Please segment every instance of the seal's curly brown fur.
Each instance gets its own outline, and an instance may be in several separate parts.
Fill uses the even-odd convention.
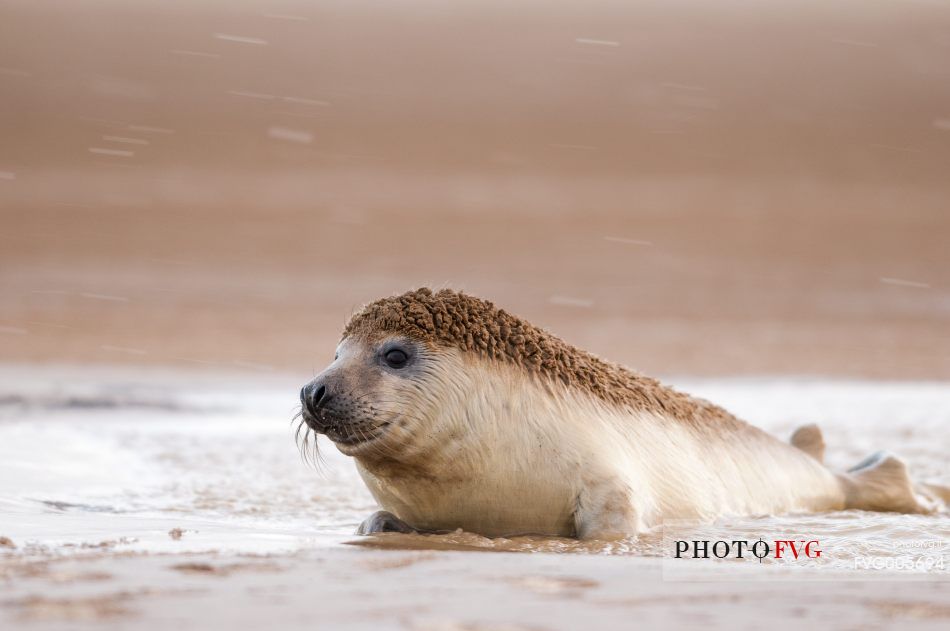
[[[400,334],[410,338],[448,346],[489,359],[513,364],[548,380],[585,391],[606,402],[632,409],[652,412],[700,425],[715,423],[717,427],[746,425],[725,411],[704,400],[691,397],[663,385],[656,380],[634,372],[624,367],[606,362],[497,307],[491,302],[448,289],[433,292],[426,287],[397,296],[381,299],[367,305],[349,320],[342,337],[378,337],[380,333]]]

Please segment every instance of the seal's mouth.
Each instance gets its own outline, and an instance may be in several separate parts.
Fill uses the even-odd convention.
[[[304,409],[301,414],[305,424],[317,433],[325,435],[337,445],[350,447],[370,442],[379,438],[384,434],[389,423],[373,424],[359,420],[339,418],[324,411],[315,415]]]
[[[358,432],[348,433],[342,433],[331,430],[324,434],[334,442],[339,445],[350,447],[370,442],[379,438],[382,432],[377,431],[370,434],[366,434]]]

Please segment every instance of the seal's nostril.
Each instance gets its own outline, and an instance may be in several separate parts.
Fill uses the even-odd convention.
[[[326,391],[326,387],[322,385],[317,388],[313,394],[311,404],[315,409],[324,398]]]
[[[319,385],[312,383],[305,385],[301,390],[300,395],[301,404],[306,411],[313,415],[317,413],[321,403],[325,401],[327,389],[325,385]]]

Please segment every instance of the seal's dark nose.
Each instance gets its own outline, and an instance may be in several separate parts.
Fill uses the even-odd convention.
[[[321,403],[326,399],[327,388],[324,384],[312,382],[302,388],[300,395],[302,406],[312,415],[316,415]]]

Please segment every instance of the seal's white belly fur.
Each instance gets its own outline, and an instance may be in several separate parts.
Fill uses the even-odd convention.
[[[694,422],[615,407],[576,390],[545,385],[520,371],[448,354],[440,359],[443,369],[427,378],[427,388],[441,402],[439,419],[417,419],[396,431],[416,432],[425,427],[438,427],[418,467],[381,470],[371,463],[360,462],[360,471],[379,504],[416,528],[432,530],[463,529],[491,536],[531,533],[571,536],[578,534],[578,510],[593,503],[626,503],[634,523],[629,525],[640,531],[659,525],[665,519],[709,519],[728,514],[742,515],[841,509],[846,497],[836,476],[807,454],[749,425],[698,419]]]

